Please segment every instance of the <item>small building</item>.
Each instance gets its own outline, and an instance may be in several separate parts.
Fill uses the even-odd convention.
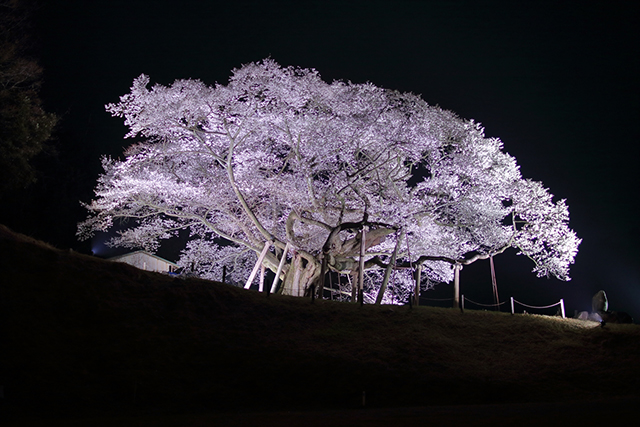
[[[180,267],[175,263],[170,261],[156,255],[150,253],[143,250],[137,251],[114,257],[108,259],[111,261],[123,262],[143,270],[166,273],[171,273],[176,271]]]

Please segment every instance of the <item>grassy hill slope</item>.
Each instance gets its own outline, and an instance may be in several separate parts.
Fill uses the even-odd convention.
[[[175,278],[50,247],[0,226],[0,384],[4,388],[3,411],[12,413],[73,414],[120,413],[147,411],[206,411],[341,408],[361,407],[364,391],[367,407],[562,401],[640,395],[640,327],[636,325],[607,325],[604,329],[591,322],[540,316],[418,307],[364,306],[262,294],[203,280]]]

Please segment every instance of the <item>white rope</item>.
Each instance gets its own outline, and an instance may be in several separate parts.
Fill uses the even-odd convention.
[[[514,299],[513,301],[518,303],[521,305],[529,308],[540,309],[550,308],[561,304],[561,302],[556,303],[551,305],[545,306],[533,306],[522,303]]]
[[[506,303],[507,301],[502,302],[497,304],[482,304],[471,300],[465,296],[464,298],[465,300],[477,305],[487,307],[494,307],[499,306]]]

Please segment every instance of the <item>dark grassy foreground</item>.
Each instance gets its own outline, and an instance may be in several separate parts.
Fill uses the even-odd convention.
[[[260,425],[365,425],[379,425],[373,420],[397,420],[399,425],[424,418],[445,422],[456,417],[459,422],[508,420],[509,411],[541,424],[545,411],[591,421],[636,412],[640,401],[640,327],[636,325],[608,325],[602,329],[594,323],[548,317],[446,309],[356,305],[261,294],[208,281],[179,279],[56,249],[0,227],[0,383],[5,391],[0,416],[13,425],[250,425],[260,420]],[[361,409],[364,391],[368,410]],[[424,407],[399,410],[393,407]]]

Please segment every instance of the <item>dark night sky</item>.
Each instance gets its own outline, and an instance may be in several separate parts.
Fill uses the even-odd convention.
[[[638,210],[639,108],[638,85],[639,68],[638,13],[632,2],[457,1],[227,2],[114,1],[45,1],[36,18],[40,62],[46,73],[42,95],[47,109],[63,116],[57,143],[65,191],[48,208],[66,236],[49,238],[71,246],[75,224],[85,216],[76,201],[88,201],[100,167],[100,154],[118,156],[131,141],[122,141],[125,129],[120,119],[111,118],[102,107],[128,92],[132,80],[143,72],[155,83],[169,84],[177,78],[196,78],[210,84],[226,82],[232,68],[270,56],[281,64],[316,68],[325,80],[370,81],[378,86],[421,94],[425,100],[484,124],[487,135],[501,137],[507,151],[516,157],[524,176],[542,181],[557,197],[568,199],[572,226],[583,240],[569,283],[534,278],[529,261],[508,253],[496,258],[497,280],[502,299],[512,296],[530,304],[548,304],[564,297],[569,312],[590,309],[591,296],[599,289],[606,289],[612,310],[628,311],[640,321],[640,277],[638,265]],[[491,302],[489,267],[485,261],[462,271],[462,292],[478,302]]]

